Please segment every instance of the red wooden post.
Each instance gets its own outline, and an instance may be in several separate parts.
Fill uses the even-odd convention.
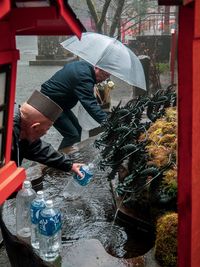
[[[174,84],[175,70],[175,66],[176,50],[176,43],[177,45],[176,39],[177,41],[176,35],[176,31],[177,30],[173,29],[171,31],[171,47],[170,60],[170,64],[171,80],[171,84]]]
[[[179,31],[179,46],[178,50],[179,54],[178,58],[179,78],[179,133],[178,137],[179,143],[178,155],[179,167],[179,171],[178,175],[179,179],[179,192],[178,196],[179,218],[178,254],[179,266],[192,267],[200,267],[200,230],[200,203],[199,199],[200,193],[200,170],[199,166],[200,162],[200,144],[199,140],[200,134],[200,54],[200,0],[195,0],[192,4],[190,0],[190,5],[186,5],[180,8]]]
[[[178,233],[178,262],[180,267],[195,267],[191,265],[191,226],[192,210],[191,193],[192,163],[192,106],[193,102],[192,71],[193,68],[192,63],[193,61],[192,48],[194,32],[194,9],[187,6],[183,7],[180,7],[179,24],[178,53],[178,212],[179,216]]]
[[[192,199],[192,206],[191,229],[191,266],[198,267],[200,266],[200,205],[200,0],[196,0],[194,6],[194,33],[193,46],[193,50],[192,81],[193,87],[192,110],[192,181],[191,179],[192,187],[191,197]]]

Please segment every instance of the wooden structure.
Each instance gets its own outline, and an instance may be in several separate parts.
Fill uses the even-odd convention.
[[[158,3],[162,5],[179,5],[179,18],[178,41],[178,210],[179,216],[178,239],[178,267],[200,267],[200,230],[200,203],[199,199],[200,183],[200,152],[200,143],[199,139],[200,133],[200,51],[200,0],[159,0]]]
[[[13,112],[15,97],[16,76],[17,70],[17,61],[19,58],[19,52],[16,48],[16,35],[75,35],[79,38],[81,38],[81,33],[86,29],[76,17],[74,12],[65,0],[54,0],[50,1],[44,0],[1,0],[0,3],[0,81],[0,204],[13,192],[20,186],[25,178],[25,169],[16,166],[15,162],[10,161],[10,157],[12,140]]]

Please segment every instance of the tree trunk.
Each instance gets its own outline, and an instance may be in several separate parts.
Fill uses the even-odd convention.
[[[92,0],[85,0],[87,1],[87,5],[93,19],[94,19],[94,24],[95,22],[96,29],[98,33],[102,33],[103,31],[103,29],[102,29],[106,16],[108,8],[110,4],[111,0],[106,0],[104,4],[100,18],[99,19],[98,13]]]
[[[125,1],[126,0],[122,0],[118,2],[118,5],[113,19],[112,24],[110,28],[110,34],[108,35],[113,36],[115,32],[118,25],[119,19],[120,21],[122,11]]]

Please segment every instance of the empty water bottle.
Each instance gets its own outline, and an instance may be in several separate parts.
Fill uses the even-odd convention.
[[[36,193],[32,188],[31,182],[27,180],[25,180],[22,188],[18,193],[16,197],[16,231],[18,236],[28,242],[30,242],[31,234],[31,226],[30,211],[30,207],[31,203],[36,196]]]
[[[45,208],[45,204],[44,195],[43,191],[38,191],[37,194],[36,198],[31,202],[30,212],[31,218],[31,244],[35,249],[39,249],[39,236],[38,228],[39,214],[41,210]]]
[[[79,175],[75,174],[74,175],[70,180],[65,187],[63,191],[63,195],[66,199],[70,200],[74,200],[78,198],[83,194],[86,189],[85,185],[86,186],[89,183],[93,176],[94,172],[95,164],[93,163],[89,163],[88,165],[84,165],[80,167],[80,172],[81,172],[83,176],[81,178]]]
[[[39,253],[42,259],[46,261],[54,261],[59,255],[61,247],[61,214],[59,210],[54,208],[53,201],[51,200],[47,200],[46,203],[46,208],[42,209],[40,213],[38,227],[39,225]]]
[[[63,193],[64,198],[71,201],[72,200],[74,200],[78,198],[82,195],[84,190],[85,190],[85,187],[81,185],[78,183],[77,182],[74,178],[75,177],[72,177],[64,188]]]

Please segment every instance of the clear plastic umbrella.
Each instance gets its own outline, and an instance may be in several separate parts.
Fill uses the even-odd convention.
[[[69,51],[81,58],[115,76],[128,83],[129,84],[140,88],[146,90],[146,85],[144,73],[142,65],[138,58],[131,50],[116,39],[108,36],[96,33],[91,32],[87,32],[82,34],[81,41],[76,36],[72,37],[61,43],[64,48]]]

